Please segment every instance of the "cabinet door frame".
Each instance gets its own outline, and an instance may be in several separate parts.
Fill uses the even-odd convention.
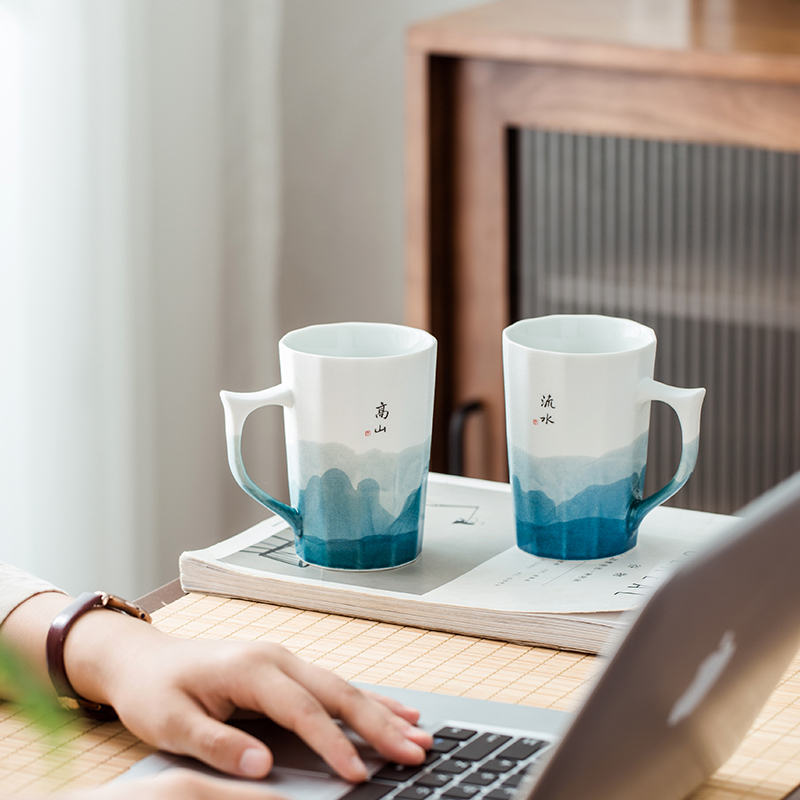
[[[501,342],[501,330],[512,321],[511,150],[509,143],[513,130],[524,127],[571,132],[800,151],[800,89],[795,83],[736,79],[436,54],[410,45],[407,60],[407,322],[430,331],[440,342],[432,460],[433,470],[447,471],[448,424],[455,408],[479,400],[483,411],[465,427],[464,471],[467,476],[507,481]]]

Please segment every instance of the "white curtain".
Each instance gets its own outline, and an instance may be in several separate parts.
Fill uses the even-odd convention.
[[[73,592],[104,587],[134,597],[177,576],[177,557],[183,549],[207,546],[262,516],[227,475],[219,388],[250,390],[275,382],[275,284],[279,214],[277,95],[279,0],[0,0],[0,559],[33,571]],[[264,446],[246,454],[252,470],[266,485],[280,483],[281,448],[275,446],[278,417],[258,421]]]
[[[484,0],[142,0],[0,0],[0,556],[72,590],[107,588],[134,597],[177,576],[179,552],[227,537],[264,516],[262,509],[239,490],[227,472],[218,389],[255,390],[277,382],[276,340],[284,330],[315,322],[342,319],[403,320],[403,73],[405,28],[416,19],[455,10]],[[244,456],[253,478],[285,499],[280,410],[264,408],[248,421]]]

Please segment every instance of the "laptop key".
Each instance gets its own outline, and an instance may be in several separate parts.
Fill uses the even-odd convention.
[[[473,763],[469,761],[464,761],[460,759],[450,758],[452,759],[444,759],[436,765],[436,771],[454,774],[460,774],[472,768]]]
[[[435,792],[433,787],[432,787],[413,784],[403,788],[394,796],[398,798],[403,798],[407,800],[423,800]]]
[[[506,778],[501,785],[501,788],[510,788],[514,789],[519,786],[523,778],[526,773],[525,769],[522,770]]]
[[[418,785],[427,786],[435,788],[440,788],[446,785],[455,779],[455,775],[441,772],[430,772],[424,774],[414,781],[414,785]]]
[[[460,745],[459,740],[442,738],[435,736],[433,742],[430,752],[441,753],[446,753],[450,752]]]
[[[511,787],[501,786],[486,794],[482,800],[509,800],[516,794],[517,788],[515,787]]]
[[[407,765],[392,763],[386,765],[372,777],[382,780],[394,781],[398,783],[404,783],[412,778],[422,771],[425,765]]]
[[[442,793],[441,797],[452,798],[455,800],[469,800],[481,792],[481,787],[475,785],[465,784],[460,784],[447,789]]]
[[[435,733],[433,736],[464,741],[469,739],[476,735],[477,731],[455,727],[449,726],[443,728]]]
[[[517,762],[507,759],[493,758],[481,765],[481,769],[492,772],[499,773],[509,772],[517,766]]]
[[[521,738],[513,742],[497,755],[498,757],[508,759],[519,760],[523,760],[528,758],[544,746],[547,742],[534,738]]]
[[[378,800],[396,788],[395,785],[370,781],[357,785],[347,794],[341,800],[352,800]]]
[[[482,786],[486,786],[492,784],[497,780],[498,776],[496,773],[485,771],[483,769],[470,773],[463,778],[462,783],[472,784]]]
[[[511,737],[506,735],[485,733],[464,745],[457,753],[459,759],[476,761],[484,758],[496,750],[503,745],[510,741]]]

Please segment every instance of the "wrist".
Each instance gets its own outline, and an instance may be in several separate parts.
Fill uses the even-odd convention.
[[[66,646],[74,627],[85,617],[94,612],[105,610],[129,616],[150,623],[150,616],[136,605],[110,594],[101,592],[85,592],[72,602],[56,616],[50,625],[46,641],[46,652],[49,675],[58,695],[71,707],[80,709],[89,716],[99,720],[114,719],[114,710],[109,704],[96,701],[91,697],[101,689],[100,681],[87,680],[91,688],[89,694],[76,689],[67,672]],[[92,648],[92,663],[88,664],[90,671],[85,670],[87,665],[72,658],[72,674],[81,678],[91,679],[98,666],[102,667],[101,656],[96,648]],[[71,647],[71,654],[76,650]],[[78,648],[77,653],[83,652]]]
[[[63,661],[65,674],[75,694],[88,701],[113,707],[116,690],[138,658],[152,643],[163,635],[151,626],[132,616],[114,611],[102,606],[97,606],[81,614],[73,623],[63,643]]]

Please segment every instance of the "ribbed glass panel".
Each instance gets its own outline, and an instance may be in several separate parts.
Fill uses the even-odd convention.
[[[695,473],[673,504],[690,508],[730,513],[800,467],[800,155],[752,149],[527,130],[517,136],[520,173],[518,206],[519,256],[515,313],[517,318],[556,313],[599,313],[630,317],[654,328],[658,337],[656,379],[680,386],[705,386],[708,391],[703,412],[700,455]],[[654,403],[648,465],[648,492],[667,482],[676,467],[679,453],[678,425],[672,412]]]

